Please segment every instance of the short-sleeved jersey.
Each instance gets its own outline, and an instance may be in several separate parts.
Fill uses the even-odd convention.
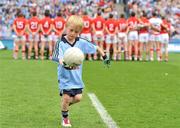
[[[47,17],[46,17],[42,19],[41,22],[42,28],[45,33],[43,33],[49,35],[51,32],[48,33],[48,32],[51,28],[52,22],[51,18]]]
[[[159,33],[164,34],[164,33],[168,33],[168,31],[170,30],[171,26],[170,23],[168,23],[166,20],[164,20],[162,22],[163,25],[167,27],[167,29],[164,28],[163,26],[161,27],[161,32]],[[167,30],[168,29],[168,30]]]
[[[63,30],[65,26],[66,21],[61,17],[56,17],[53,22],[54,28],[55,28],[57,32],[54,33],[57,35],[61,35]]]
[[[142,23],[138,23],[144,25],[145,25],[149,24],[149,20],[145,17],[141,17],[140,20]],[[148,27],[142,27],[141,29],[140,27],[139,33],[148,33]]]
[[[135,17],[130,17],[127,21],[128,23],[129,31],[137,31],[138,24],[139,22],[137,18]]]
[[[19,17],[15,19],[13,25],[14,25],[16,29],[18,34],[19,34],[23,31],[24,31],[27,23],[26,19],[22,17]],[[23,32],[23,34],[24,34],[24,33]]]
[[[56,44],[55,51],[54,49],[53,56],[53,61],[60,62],[58,61],[63,59],[64,53],[68,48],[73,47],[77,47],[82,50],[83,53],[85,54],[89,53],[91,54],[96,53],[97,48],[96,45],[95,45],[84,39],[77,37],[74,43],[75,44],[71,44],[64,38],[66,37],[62,36],[61,40],[59,40]],[[59,89],[61,90],[64,89],[73,89],[84,88],[84,84],[82,80],[82,64],[80,65],[78,69],[72,70],[68,70],[63,67],[63,66],[59,64],[58,67],[58,79],[60,83]]]
[[[104,22],[105,22],[104,18],[100,17],[102,16],[97,16],[93,21],[94,27],[96,31],[103,31],[104,27]]]
[[[92,28],[91,24],[92,26],[92,21],[90,17],[86,16],[83,16],[83,20],[84,26],[82,32],[83,33],[91,33],[91,26]]]
[[[28,20],[28,26],[30,30],[30,31],[35,32],[37,32],[39,28],[39,24],[40,26],[39,22],[40,23],[38,18],[36,16],[31,18]]]
[[[107,30],[111,33],[109,34],[114,34],[116,30],[117,26],[117,23],[115,19],[111,18],[109,19],[108,19],[105,23]]]
[[[153,17],[149,19],[150,24],[154,27],[160,31],[161,29],[162,20],[159,18]],[[161,33],[153,29],[151,29],[151,34],[156,34],[154,35]]]
[[[127,30],[127,23],[125,18],[121,18],[117,21],[118,27],[119,32],[126,32]]]

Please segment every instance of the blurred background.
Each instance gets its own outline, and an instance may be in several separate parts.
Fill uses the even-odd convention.
[[[51,14],[51,18],[55,18],[58,11],[60,11],[63,13],[63,17],[66,18],[70,15],[73,14],[80,14],[84,11],[88,12],[88,15],[93,18],[94,18],[99,10],[102,14],[105,19],[109,16],[109,13],[112,13],[116,19],[118,19],[120,14],[125,14],[125,15],[127,19],[132,11],[136,12],[137,16],[139,16],[141,11],[145,10],[149,18],[150,16],[151,18],[151,12],[155,10],[160,14],[158,15],[163,15],[168,18],[171,22],[172,26],[172,33],[169,47],[172,52],[175,48],[177,52],[179,50],[180,36],[180,4],[179,0],[1,0],[0,3],[0,37],[1,43],[3,43],[8,49],[12,49],[13,47],[13,37],[15,34],[12,28],[13,22],[16,16],[17,11],[20,10],[22,11],[26,19],[29,19],[32,11],[36,11],[37,15],[40,19],[43,18],[44,11],[46,10],[50,10]]]

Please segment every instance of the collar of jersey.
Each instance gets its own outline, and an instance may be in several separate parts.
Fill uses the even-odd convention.
[[[66,34],[63,34],[61,40],[62,41],[65,43],[67,43],[72,47],[77,43],[75,42],[79,41],[79,37],[76,37],[76,38],[73,44],[69,43],[66,39],[66,37],[65,39]]]

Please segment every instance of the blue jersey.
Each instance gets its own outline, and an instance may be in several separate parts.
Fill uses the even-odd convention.
[[[60,90],[67,89],[73,89],[84,88],[84,84],[82,78],[82,64],[80,65],[78,69],[73,70],[69,70],[65,69],[62,65],[59,64],[58,67],[58,74],[59,88]],[[95,53],[97,49],[96,45],[95,45],[84,39],[77,37],[74,43],[72,44],[71,44],[66,40],[64,36],[57,42],[53,55],[53,60],[59,63],[59,61],[63,59],[64,53],[68,48],[73,47],[77,47],[82,50],[83,53],[86,54],[91,54]]]

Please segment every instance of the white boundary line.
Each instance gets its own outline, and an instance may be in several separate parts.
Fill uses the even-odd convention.
[[[88,95],[93,105],[97,111],[100,115],[103,121],[108,127],[109,128],[120,128],[108,113],[101,103],[98,99],[94,93],[88,93]]]

